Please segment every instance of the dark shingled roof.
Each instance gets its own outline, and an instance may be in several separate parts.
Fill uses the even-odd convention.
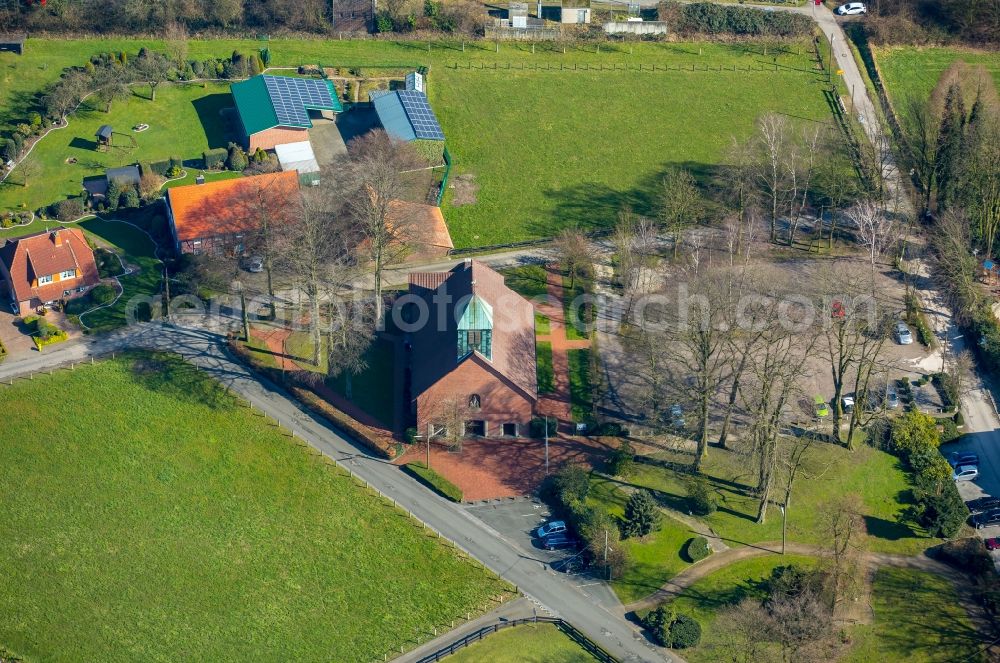
[[[447,272],[411,273],[409,291],[427,301],[429,314],[427,324],[412,334],[412,397],[415,398],[453,370],[462,362],[471,360],[475,357],[532,399],[537,398],[534,322],[534,310],[532,304],[505,285],[503,277],[482,262],[467,260]],[[458,322],[455,311],[475,295],[492,308],[492,361],[475,352],[460,359],[457,355]]]

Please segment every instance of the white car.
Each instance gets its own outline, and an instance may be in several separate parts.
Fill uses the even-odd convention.
[[[975,479],[979,476],[979,471],[977,467],[973,465],[960,465],[954,469],[953,478],[956,481],[970,481]]]
[[[897,340],[900,345],[908,345],[913,343],[912,333],[904,321],[898,321],[895,326],[895,333]]]
[[[842,16],[851,15],[859,15],[867,13],[867,9],[864,3],[858,2],[852,2],[840,6],[836,8],[835,13]]]

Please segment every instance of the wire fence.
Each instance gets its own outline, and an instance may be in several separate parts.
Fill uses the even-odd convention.
[[[464,648],[498,632],[503,629],[542,622],[554,624],[568,636],[601,663],[618,663],[619,659],[616,658],[568,622],[560,618],[544,617],[536,617],[499,621],[495,624],[484,627],[456,641],[429,655],[419,659],[417,663],[433,663],[447,657]]]
[[[803,73],[802,69],[777,63],[755,62],[744,64],[737,63],[712,65],[707,63],[674,64],[614,63],[575,63],[501,62],[471,61],[464,63],[455,61],[446,67],[455,70],[487,70],[564,72],[569,71],[600,72],[625,72],[629,71],[648,72],[742,72],[746,73],[759,72],[769,72]]]
[[[462,547],[433,527],[419,519],[414,513],[355,473],[349,466],[356,459],[351,453],[335,459],[307,441],[294,421],[283,420],[272,416],[233,390],[229,385],[224,385],[225,390],[239,407],[245,408],[254,416],[263,418],[280,433],[308,452],[316,456],[338,477],[352,482],[356,487],[377,500],[384,508],[405,519],[414,528],[429,538],[434,538],[451,550],[457,559],[477,569],[484,569],[490,573],[497,590],[484,604],[456,615],[449,621],[423,626],[413,633],[393,632],[398,638],[399,645],[376,660],[388,661],[455,628],[495,609],[506,601],[510,593],[519,595],[519,588],[483,565]],[[100,353],[96,353],[84,359],[73,360],[3,378],[0,382],[0,387],[12,387],[16,382],[42,380],[63,371],[72,371],[106,360],[130,355],[136,351],[119,349]],[[191,364],[201,370],[205,370],[195,364]]]

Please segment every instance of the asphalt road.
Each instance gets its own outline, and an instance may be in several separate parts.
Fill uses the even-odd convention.
[[[622,661],[683,661],[661,648],[655,647],[629,622],[597,602],[581,587],[549,569],[546,559],[495,529],[463,507],[440,498],[400,471],[397,466],[369,455],[321,420],[303,411],[276,386],[259,380],[242,365],[230,359],[224,350],[222,333],[202,329],[146,323],[106,336],[85,340],[24,359],[0,364],[0,380],[74,362],[86,361],[92,354],[103,354],[127,348],[144,348],[178,353],[236,392],[258,409],[278,421],[315,449],[348,468],[362,479],[511,583],[543,610],[570,622]]]

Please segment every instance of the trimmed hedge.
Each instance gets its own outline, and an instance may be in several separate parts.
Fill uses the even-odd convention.
[[[161,176],[166,177],[168,172],[173,164],[170,159],[165,160],[155,161],[146,163],[151,171]]]
[[[210,170],[221,170],[224,166],[229,152],[224,148],[217,148],[203,152],[204,168]]]
[[[454,502],[462,502],[464,497],[463,491],[457,486],[431,468],[428,468],[423,462],[412,462],[403,466],[404,471],[415,478],[421,483],[443,497]]]
[[[685,552],[687,557],[692,563],[697,562],[710,556],[712,552],[710,547],[706,538],[700,536],[689,539],[685,546]]]

